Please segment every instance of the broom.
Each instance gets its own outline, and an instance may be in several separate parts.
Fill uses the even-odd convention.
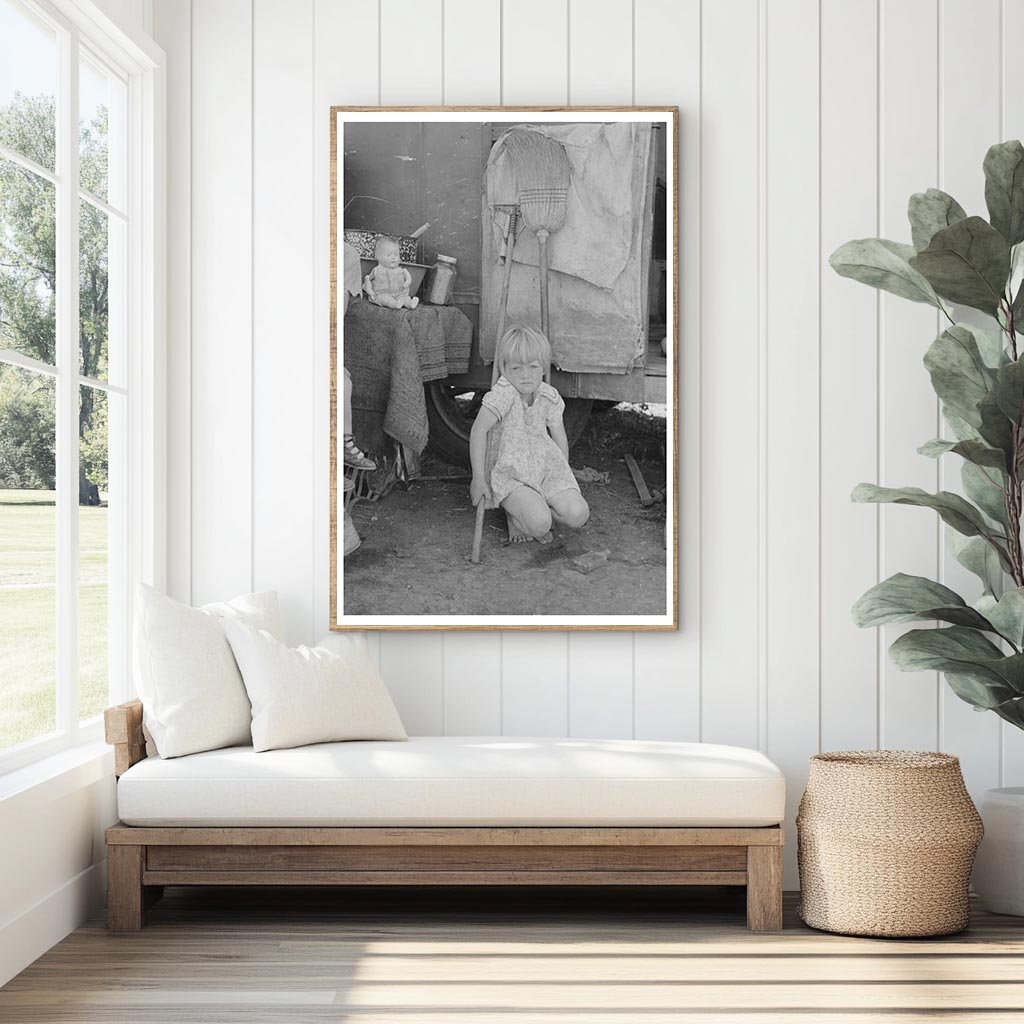
[[[504,144],[510,160],[516,184],[519,213],[527,227],[535,233],[539,248],[541,329],[550,342],[548,303],[548,266],[547,243],[550,234],[559,230],[564,223],[570,175],[570,165],[563,146],[553,139],[534,131],[514,129],[507,133]]]

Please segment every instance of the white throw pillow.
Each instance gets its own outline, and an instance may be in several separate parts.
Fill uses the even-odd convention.
[[[195,609],[171,599],[148,585],[138,585],[134,622],[134,655],[136,687],[144,707],[144,722],[161,757],[170,758],[202,751],[251,743],[251,708],[239,670],[223,630],[222,622],[232,620],[247,622],[276,636],[282,634],[276,592],[252,594]]]
[[[252,708],[252,742],[255,752],[324,742],[360,740],[406,740],[407,736],[390,696],[361,636],[352,636],[348,644],[330,651],[322,647],[290,649],[267,631],[256,629],[238,620],[224,621],[224,630],[239,665]]]

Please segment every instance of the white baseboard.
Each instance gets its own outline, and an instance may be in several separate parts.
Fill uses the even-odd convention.
[[[106,903],[106,875],[107,863],[105,859],[78,874],[56,890],[0,927],[0,986],[5,984],[83,923]]]

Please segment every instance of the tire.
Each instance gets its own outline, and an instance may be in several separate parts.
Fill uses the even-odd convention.
[[[451,463],[470,468],[469,437],[472,425],[487,389],[475,389],[447,384],[444,380],[426,383],[425,394],[431,447]],[[592,403],[591,399],[565,398],[564,422],[570,449],[582,434],[589,420]]]

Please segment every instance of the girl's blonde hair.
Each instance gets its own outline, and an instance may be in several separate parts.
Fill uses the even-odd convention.
[[[526,325],[513,325],[505,333],[498,343],[495,359],[499,376],[503,375],[508,362],[515,360],[523,363],[537,360],[542,364],[544,381],[549,380],[552,354],[549,341],[541,331]]]

